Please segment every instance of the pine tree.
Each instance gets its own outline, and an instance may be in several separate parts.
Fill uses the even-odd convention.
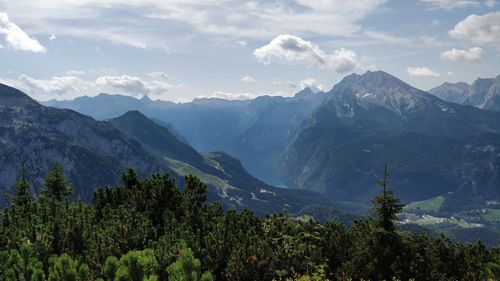
[[[62,202],[68,199],[72,192],[72,186],[68,184],[65,180],[63,169],[57,164],[54,168],[47,173],[44,178],[45,182],[45,188],[46,188],[45,192],[46,196],[52,201],[58,202]]]
[[[184,217],[186,223],[190,225],[193,230],[199,228],[201,224],[200,217],[203,205],[206,201],[208,187],[203,183],[196,177],[191,175],[189,175],[184,177],[185,183],[185,187],[181,204]]]
[[[171,265],[167,268],[168,276],[168,281],[212,281],[213,278],[210,272],[205,272],[201,275],[201,262],[193,256],[191,249],[187,248],[182,249],[178,258],[176,262]],[[181,244],[181,248],[183,247]]]
[[[117,270],[119,266],[119,262],[117,258],[113,256],[109,256],[106,260],[105,262],[104,269],[104,274],[107,280],[109,280],[114,281],[115,279]]]
[[[376,216],[376,224],[380,227],[389,232],[394,232],[395,230],[394,222],[397,218],[397,214],[403,209],[404,205],[400,204],[400,200],[394,196],[394,192],[390,189],[389,184],[389,176],[387,164],[385,166],[383,179],[376,182],[383,190],[382,194],[377,195],[372,201],[375,206],[373,210]]]
[[[383,190],[382,194],[377,195],[372,202],[375,206],[373,210],[376,216],[375,223],[373,246],[371,250],[373,260],[374,268],[369,275],[369,279],[380,280],[391,280],[395,275],[393,266],[402,254],[402,241],[400,236],[396,231],[394,222],[397,218],[397,214],[403,209],[403,206],[398,198],[394,197],[394,193],[389,186],[389,176],[387,164],[385,164],[383,179],[377,183]]]
[[[69,255],[65,254],[57,257],[53,257],[49,260],[51,265],[49,269],[48,281],[78,281],[77,266],[77,262],[72,259]]]
[[[27,179],[27,174],[25,169],[23,167],[23,169],[20,176],[16,181],[14,184],[14,200],[13,204],[16,206],[22,207],[24,210],[32,201],[32,199],[30,191],[30,185]]]
[[[154,255],[154,251],[150,249],[146,249],[141,251],[130,251],[126,254],[120,258],[118,267],[116,271],[115,281],[133,281],[156,280],[156,276],[158,269],[158,264],[156,260]]]

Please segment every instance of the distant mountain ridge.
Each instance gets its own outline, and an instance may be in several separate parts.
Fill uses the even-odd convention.
[[[172,102],[162,101],[153,101],[148,98],[137,99],[129,96],[119,95],[113,95],[102,93],[97,96],[93,97],[84,96],[75,98],[74,100],[65,100],[61,101],[55,100],[50,100],[42,103],[43,105],[61,108],[69,108],[86,115],[91,116],[98,120],[103,120],[117,117],[124,114],[129,111],[135,110],[143,112],[151,110],[161,110],[176,105]],[[110,104],[114,105],[111,108]]]
[[[500,75],[495,78],[479,78],[474,81],[472,86],[462,82],[456,83],[445,83],[428,91],[432,94],[435,95],[444,100],[465,105],[469,105],[483,109],[496,111],[500,111]]]
[[[124,96],[101,94],[95,97],[83,97],[70,101],[48,101],[45,105],[61,108],[69,108],[101,120],[117,117],[131,110],[136,110],[145,114],[148,118],[172,125],[170,129],[174,131],[179,139],[185,137],[188,143],[197,150],[204,153],[212,151],[224,151],[238,158],[251,173],[272,184],[280,185],[281,181],[276,177],[277,173],[274,162],[289,142],[300,130],[302,123],[323,101],[326,96],[323,92],[315,93],[310,88],[305,88],[293,97],[264,96],[251,100],[230,100],[206,98],[196,99],[192,102],[180,104],[158,101],[153,102],[149,99],[138,99]],[[113,104],[111,109],[104,105]]]

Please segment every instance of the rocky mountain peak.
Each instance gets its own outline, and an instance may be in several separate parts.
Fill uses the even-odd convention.
[[[359,74],[352,74],[345,77],[341,82],[337,84],[334,88],[344,88],[348,87],[353,88],[368,88],[391,87],[395,87],[410,86],[405,83],[396,77],[389,74],[383,71],[368,71],[361,75]]]
[[[314,91],[309,87],[306,87],[300,91],[296,93],[294,97],[299,98],[306,98],[312,95],[314,95]]]
[[[151,100],[150,97],[148,95],[144,95],[140,100],[146,103],[153,102],[152,98]]]
[[[330,100],[339,103],[345,104],[349,104],[349,108],[360,106],[364,108],[371,106],[377,106],[386,108],[399,113],[421,107],[420,105],[433,103],[440,101],[432,95],[415,88],[395,77],[383,71],[369,71],[361,75],[357,74],[353,74],[346,77],[340,82],[329,92]]]
[[[446,82],[438,86],[429,90],[428,92],[438,97],[443,100],[456,103],[460,103],[464,99],[466,98],[470,90],[471,86],[464,82],[460,82],[454,83]]]

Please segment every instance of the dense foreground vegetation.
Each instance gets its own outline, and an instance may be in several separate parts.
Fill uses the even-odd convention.
[[[37,199],[31,196],[29,184],[24,173],[15,184],[13,195],[7,196],[12,205],[1,212],[0,239],[0,280],[48,280],[52,281],[91,280],[178,280],[392,280],[500,280],[500,249],[487,250],[481,243],[470,245],[452,243],[445,236],[430,240],[425,236],[398,231],[394,224],[395,216],[402,208],[387,187],[387,180],[382,181],[383,193],[374,199],[374,217],[356,221],[350,230],[340,223],[330,222],[322,225],[313,220],[306,222],[277,214],[259,218],[250,211],[223,211],[221,205],[206,203],[207,186],[194,177],[186,176],[183,190],[179,189],[170,175],[155,175],[145,180],[139,180],[135,172],[130,170],[123,174],[123,185],[111,188],[106,187],[96,191],[91,205],[80,202],[70,203],[71,187],[65,180],[61,169],[56,167],[46,175],[43,192]]]

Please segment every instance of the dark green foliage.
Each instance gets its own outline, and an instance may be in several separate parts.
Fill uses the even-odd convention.
[[[94,195],[92,205],[68,201],[70,195],[68,185],[60,168],[54,168],[46,177],[46,191],[38,198],[32,198],[25,191],[30,187],[23,173],[11,198],[11,206],[3,210],[0,216],[0,280],[56,281],[61,280],[76,281],[99,280],[105,281],[230,280],[389,280],[395,278],[401,280],[494,280],[500,277],[500,253],[498,249],[487,250],[482,244],[456,244],[444,237],[429,240],[426,236],[396,231],[395,216],[400,209],[399,202],[388,189],[374,200],[375,217],[356,221],[350,229],[337,222],[320,223],[314,220],[290,218],[280,214],[271,214],[264,218],[259,218],[249,210],[224,212],[220,204],[206,204],[207,186],[191,175],[185,178],[184,187],[181,191],[169,175],[155,175],[142,181],[133,170],[126,171],[122,177],[123,185],[100,188]]]
[[[212,276],[210,272],[201,273],[201,265],[200,260],[196,259],[193,254],[190,248],[186,248],[185,244],[181,244],[180,254],[176,262],[172,264],[167,268],[168,276],[168,281],[213,281]]]
[[[115,280],[116,274],[119,264],[117,257],[111,256],[106,259],[104,269],[104,274],[107,280]]]
[[[49,270],[48,279],[50,281],[77,281],[78,279],[77,266],[77,262],[72,259],[69,255],[63,254],[62,256],[56,257],[52,257],[49,262],[50,262],[50,266]]]
[[[114,280],[119,281],[132,281],[155,280],[156,275],[158,271],[158,264],[155,258],[153,250],[148,249],[141,251],[131,251],[126,254],[120,258],[117,270],[116,271],[116,276]]]
[[[44,281],[44,273],[41,267],[41,263],[33,257],[33,251],[30,245],[26,243],[24,243],[20,246],[20,250],[13,249],[0,252],[0,280],[13,280],[36,281]]]
[[[65,181],[64,173],[60,165],[56,165],[53,169],[48,172],[44,178],[45,180],[45,194],[49,199],[57,202],[61,202],[68,199],[72,192],[72,187],[68,184]]]
[[[27,211],[26,209],[28,208],[32,201],[29,182],[28,183],[26,172],[23,168],[23,170],[20,177],[14,184],[14,196],[12,200],[13,205],[20,207],[21,207],[22,211]]]

